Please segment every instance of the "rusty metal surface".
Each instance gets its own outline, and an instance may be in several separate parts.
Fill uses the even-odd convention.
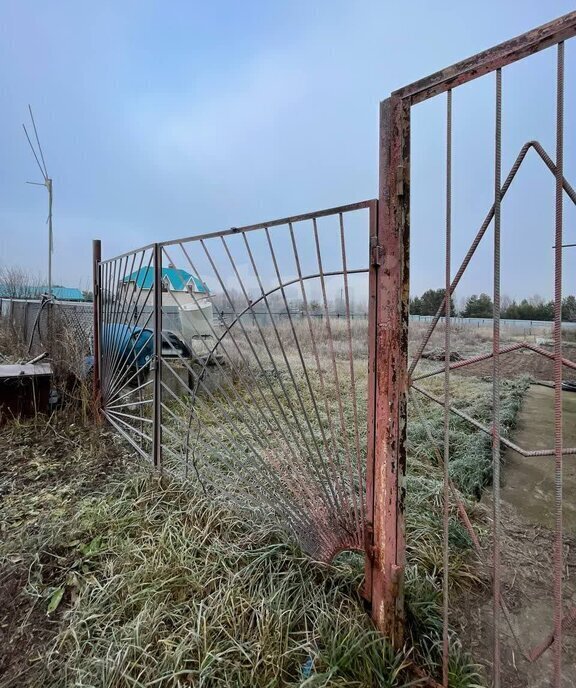
[[[373,509],[374,551],[372,574],[372,616],[378,628],[389,637],[396,647],[402,646],[404,629],[403,576],[405,563],[404,506],[404,479],[406,463],[406,423],[408,296],[409,158],[409,110],[399,98],[392,97],[382,103],[380,117],[380,182],[378,224],[378,247],[383,257],[376,274],[377,290],[376,320],[375,403],[374,505]]]
[[[343,213],[369,208],[374,200],[367,200],[359,202],[321,210],[267,221],[255,224],[238,227],[233,227],[226,230],[200,234],[196,234],[171,241],[163,242],[162,246],[170,246],[176,244],[213,238],[218,238],[240,233],[250,232],[254,230],[270,228],[325,217],[337,215]]]
[[[495,72],[495,130],[494,163],[494,228],[493,251],[493,314],[492,359],[493,366],[492,375],[492,461],[493,483],[492,561],[493,571],[493,678],[494,688],[501,688],[501,634],[500,627],[501,569],[501,499],[500,495],[501,479],[500,475],[501,461],[501,389],[500,344],[501,288],[501,183],[502,161],[502,74],[500,66]],[[450,300],[446,299],[446,309]],[[448,330],[450,325],[448,320]]]
[[[556,167],[550,157],[540,143],[536,141],[529,141],[523,145],[501,189],[500,197],[502,201],[510,187],[529,150],[534,149],[546,165],[550,172],[556,177]],[[493,203],[482,224],[470,246],[457,272],[452,281],[450,293],[452,295],[476,252],[487,230],[494,218],[495,206]],[[444,301],[439,307],[422,340],[417,351],[410,364],[409,373],[411,376],[424,350],[444,311]],[[562,187],[572,202],[576,205],[576,193],[570,183],[562,176]]]
[[[162,265],[162,247],[155,243],[153,251],[153,261],[154,271],[153,294],[154,323],[153,330],[154,354],[152,374],[153,374],[153,428],[152,451],[153,464],[158,470],[162,465],[162,424],[161,401],[162,390],[161,386],[162,372],[162,310],[163,288]]]
[[[102,357],[103,414],[131,445],[163,470],[196,482],[200,489],[240,510],[274,515],[312,556],[327,561],[345,549],[364,550],[367,521],[366,421],[367,341],[357,341],[352,308],[353,281],[365,278],[369,268],[369,234],[376,231],[376,200],[364,202],[160,244],[100,262],[99,269],[105,297],[101,317],[106,334]],[[109,332],[117,325],[148,327],[154,336],[154,354],[148,380],[139,378],[145,371],[127,367],[135,354],[134,343],[121,355]],[[164,267],[194,276],[189,289],[164,288]],[[129,275],[154,271],[147,287],[122,288]],[[183,348],[178,349],[166,331],[181,337]],[[338,314],[334,310],[338,293],[340,297]],[[293,312],[294,299],[301,305]]]
[[[363,589],[363,595],[368,602],[372,602],[372,570],[374,563],[374,488],[375,454],[376,398],[376,375],[377,371],[376,362],[376,320],[378,309],[378,271],[381,261],[381,247],[379,243],[378,228],[378,202],[374,202],[370,209],[369,230],[369,251],[368,320],[368,376],[367,399],[367,447],[366,470],[366,527],[364,536],[365,558],[365,579]]]
[[[563,258],[562,248],[563,240],[563,199],[564,119],[564,43],[560,42],[557,49],[556,100],[556,178],[555,211],[554,288],[554,412],[555,423],[554,432],[555,468],[555,530],[554,553],[554,639],[553,647],[554,667],[554,685],[560,687],[562,680],[562,633],[563,603],[564,552],[563,529],[563,486],[562,482],[563,464],[563,416],[562,393],[563,360],[562,349],[562,292]]]
[[[571,12],[559,18],[473,56],[397,90],[392,94],[398,97],[408,99],[412,105],[423,101],[484,75],[545,49],[555,45],[576,35],[576,12]]]
[[[398,101],[406,108],[447,91],[449,100],[452,89],[483,75],[495,71],[496,81],[495,104],[496,108],[494,202],[454,277],[449,279],[450,264],[449,251],[450,225],[449,217],[450,157],[447,153],[447,216],[446,239],[447,244],[446,295],[420,343],[408,367],[408,375],[412,389],[444,407],[444,457],[449,456],[449,435],[447,430],[450,416],[455,415],[492,436],[494,484],[491,570],[493,586],[493,639],[492,680],[494,686],[501,686],[500,614],[506,620],[514,637],[501,583],[500,542],[500,464],[501,444],[527,457],[554,456],[555,472],[555,513],[553,597],[554,601],[554,628],[548,639],[531,654],[522,649],[521,654],[528,661],[533,661],[552,645],[554,654],[552,684],[558,688],[562,683],[562,632],[567,618],[570,623],[572,611],[563,619],[563,573],[562,468],[563,456],[574,454],[576,448],[562,447],[562,368],[574,369],[575,363],[563,355],[561,337],[562,264],[563,230],[562,206],[564,193],[575,204],[576,195],[563,170],[563,143],[564,41],[576,35],[576,11],[544,25],[398,90],[382,106],[386,108]],[[500,206],[530,148],[534,149],[556,180],[555,279],[554,308],[554,352],[527,342],[500,346]],[[502,68],[525,57],[554,45],[558,45],[557,90],[556,158],[554,162],[538,141],[529,141],[523,145],[503,184],[501,180],[502,98]],[[500,357],[523,349],[531,350],[554,361],[555,415],[554,448],[536,450],[520,447],[502,435],[500,424]],[[457,362],[450,362],[450,299],[492,222],[494,226],[494,308],[492,350]],[[448,391],[450,371],[491,359],[492,363],[492,420],[490,426],[480,423],[450,403]],[[445,366],[436,370],[416,373],[416,368],[429,341],[443,316],[445,328],[444,343]],[[380,175],[390,181],[408,159],[408,155],[396,158],[388,153],[401,145],[402,133],[389,126],[380,142],[384,170]],[[440,398],[414,383],[442,372],[445,376],[444,397]],[[391,574],[377,582],[384,588],[381,593],[373,588],[373,600],[386,599],[397,594],[397,580]],[[446,639],[448,592],[444,585],[444,619],[443,684],[447,685],[448,644]],[[386,398],[401,399],[404,393],[404,383],[400,375]],[[397,348],[405,346],[399,332],[389,345],[391,359],[397,356]],[[379,548],[383,531],[388,538],[392,527],[389,523],[389,530],[374,530],[375,550]],[[469,522],[462,503],[458,503],[458,510],[465,524]],[[401,287],[393,282],[386,286],[398,295]],[[400,445],[394,449],[392,460],[400,461]],[[450,134],[451,110],[448,106],[447,115],[448,140]],[[396,477],[391,476],[389,489],[396,490]],[[390,192],[389,188],[381,189],[380,202]],[[446,528],[444,538],[444,556],[448,547]],[[381,225],[390,220],[381,212]],[[388,624],[378,624],[391,635]],[[390,413],[389,423],[392,427],[395,421]],[[376,407],[382,394],[378,389]],[[389,611],[390,624],[395,612]],[[379,475],[377,457],[375,475]],[[407,255],[403,267],[408,267]],[[445,499],[447,486],[445,477]]]
[[[442,675],[443,686],[447,688],[449,679],[449,524],[450,502],[450,478],[449,471],[450,449],[450,393],[451,327],[445,327],[444,348],[444,437],[443,472],[443,604],[443,642]],[[448,89],[446,103],[446,147],[445,216],[445,294],[450,293],[451,277],[452,224],[452,91]],[[451,299],[447,299],[445,303],[445,317],[448,323],[451,317]]]

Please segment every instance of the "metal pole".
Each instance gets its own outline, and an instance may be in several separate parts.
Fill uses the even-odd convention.
[[[24,320],[23,331],[25,340],[28,341],[31,339],[31,335],[29,333],[29,312],[30,302],[26,301],[25,305],[24,314]]]
[[[51,178],[46,178],[46,185],[48,192],[49,207],[48,218],[48,291],[49,297],[52,297],[52,263],[53,241],[52,214],[53,190]]]
[[[366,486],[365,531],[364,535],[365,545],[365,579],[362,593],[367,602],[372,603],[372,573],[374,565],[374,516],[375,430],[376,414],[375,410],[376,398],[376,340],[377,288],[377,276],[381,258],[378,240],[378,201],[370,206],[369,221],[369,239],[370,243],[369,270],[368,337],[368,413],[366,475]]]
[[[500,629],[501,607],[501,537],[502,533],[500,496],[501,430],[501,402],[500,335],[501,300],[501,186],[502,132],[502,72],[500,68],[496,71],[495,116],[494,235],[493,292],[493,305],[492,412],[492,451],[493,473],[493,550],[492,558],[493,574],[493,688],[501,688],[501,650]]]
[[[153,433],[152,456],[153,463],[156,468],[161,468],[162,450],[162,432],[161,423],[162,419],[161,398],[162,391],[161,382],[162,371],[161,366],[162,340],[162,246],[154,243],[154,282],[153,287],[154,304],[154,356],[153,377],[154,381],[153,414]]]
[[[557,49],[557,87],[556,110],[556,187],[555,210],[555,269],[554,292],[554,432],[555,466],[555,529],[553,562],[554,568],[554,582],[553,586],[554,606],[553,687],[558,688],[563,685],[562,676],[562,634],[564,558],[563,522],[563,404],[562,381],[563,377],[562,334],[561,329],[562,323],[563,225],[564,125],[564,43],[560,42]]]
[[[93,380],[93,393],[94,415],[96,422],[100,422],[101,418],[100,412],[102,407],[101,384],[101,343],[100,339],[101,307],[100,272],[101,250],[101,241],[97,239],[93,241],[93,353],[94,357]]]
[[[380,177],[377,250],[382,259],[375,278],[377,283],[375,384],[374,463],[373,491],[374,497],[374,538],[372,580],[372,617],[379,630],[385,634],[397,649],[403,645],[404,609],[403,581],[405,564],[404,483],[406,455],[407,354],[409,298],[408,277],[409,217],[408,213],[409,187],[409,142],[410,108],[407,102],[393,96],[381,103],[380,138]]]

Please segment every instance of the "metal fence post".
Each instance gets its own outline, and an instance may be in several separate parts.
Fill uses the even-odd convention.
[[[370,604],[372,600],[372,572],[374,564],[374,530],[374,481],[375,459],[375,424],[376,354],[376,337],[377,291],[377,277],[381,256],[378,241],[378,200],[371,204],[369,212],[369,280],[368,323],[368,411],[366,477],[366,497],[364,542],[365,546],[365,580],[362,595]]]
[[[374,379],[374,431],[372,587],[372,616],[376,625],[398,649],[403,644],[404,608],[403,582],[405,562],[404,510],[406,450],[408,311],[409,200],[409,134],[410,110],[407,102],[393,96],[381,103],[380,140],[380,179],[377,240],[373,249],[377,258],[371,260],[376,282],[376,299],[374,331],[375,341]]]
[[[29,310],[30,302],[26,301],[24,310],[23,333],[24,339],[27,343],[30,339],[29,332]]]
[[[152,458],[155,468],[161,468],[162,462],[162,411],[161,407],[162,393],[161,381],[162,377],[162,255],[162,245],[157,243],[154,246],[154,274],[153,293],[154,301],[153,305],[154,311],[154,363],[152,372],[154,381],[153,390],[153,429]]]
[[[101,307],[100,272],[101,252],[101,240],[93,240],[93,354],[94,358],[93,375],[93,393],[94,415],[96,421],[99,422],[101,418],[102,399],[101,392],[101,350],[100,341]]]

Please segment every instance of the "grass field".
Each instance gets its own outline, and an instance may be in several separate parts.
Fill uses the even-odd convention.
[[[298,333],[308,372],[306,379],[285,322],[279,331],[289,358],[280,369],[254,367],[254,351],[228,365],[223,383],[235,398],[235,428],[226,418],[220,386],[198,393],[196,409],[199,419],[190,435],[189,403],[166,398],[165,424],[172,423],[165,460],[179,478],[153,476],[115,432],[90,427],[82,413],[60,412],[56,417],[8,424],[0,432],[2,462],[0,469],[2,540],[0,555],[2,597],[0,686],[355,686],[359,687],[424,685],[420,675],[439,676],[441,663],[442,513],[442,471],[434,444],[442,445],[442,408],[421,397],[421,418],[410,403],[408,432],[406,605],[408,625],[405,649],[396,654],[373,629],[359,594],[364,569],[360,555],[344,552],[331,565],[314,560],[283,530],[282,514],[257,502],[262,490],[249,472],[223,462],[253,429],[246,408],[256,415],[255,390],[259,386],[261,403],[283,393],[283,402],[296,405],[300,393],[304,412],[312,413],[312,397],[324,401],[318,416],[328,431],[330,414],[338,417],[338,390],[349,445],[355,443],[355,411],[362,452],[366,442],[367,352],[364,323],[351,324],[356,406],[354,410],[349,362],[350,340],[343,322],[333,329],[332,346],[320,329],[314,335],[318,358],[305,330]],[[488,437],[454,417],[451,423],[451,475],[462,495],[480,538],[487,532],[486,512],[474,501],[491,481],[491,451]],[[450,559],[449,580],[453,595],[488,584],[486,573],[478,564],[454,503],[449,522]],[[451,389],[454,404],[480,421],[490,420],[492,384],[483,378],[454,376]],[[484,685],[481,671],[452,631],[450,665],[452,687]],[[502,384],[502,418],[505,433],[511,429],[528,382],[522,379]],[[194,470],[183,471],[182,443],[195,437]],[[267,443],[277,455],[285,450],[279,433],[268,433]],[[429,392],[441,397],[442,379],[435,377],[422,382]],[[325,441],[318,423],[311,430],[320,446]],[[479,347],[466,336],[459,346]],[[223,451],[217,452],[214,437],[220,437]],[[264,356],[254,335],[255,354]],[[336,443],[344,451],[342,433]],[[439,364],[425,361],[423,369]]]
[[[0,685],[207,686],[336,686],[412,686],[414,663],[433,675],[438,673],[440,660],[442,548],[440,472],[417,425],[409,428],[407,607],[410,633],[405,651],[396,655],[371,627],[358,592],[362,577],[362,563],[357,555],[343,555],[330,567],[310,560],[271,522],[260,519],[249,522],[198,493],[197,484],[157,478],[139,464],[114,435],[64,417],[11,424],[2,430],[2,524],[3,655]],[[453,590],[482,584],[482,575],[476,570],[468,536],[454,512],[450,522],[451,561],[450,579]],[[472,441],[464,428],[454,427],[454,466],[461,465],[462,484],[475,489],[488,478],[469,467],[481,457],[487,461],[487,447],[480,438]],[[451,673],[453,686],[483,685],[474,665],[454,636],[452,643]],[[462,402],[486,413],[487,384],[468,380]],[[516,399],[520,388],[511,387],[506,398]],[[433,433],[440,431],[432,413]]]
[[[2,583],[2,686],[92,685],[113,686],[270,686],[275,685],[370,686],[376,679],[381,686],[407,686],[411,659],[408,652],[395,654],[371,627],[356,592],[362,575],[358,560],[351,558],[332,566],[317,565],[268,526],[249,525],[195,494],[191,486],[155,477],[144,467],[139,469],[110,436],[75,424],[52,420],[15,424],[2,430],[2,487],[6,492],[1,509],[3,527],[1,551]]]

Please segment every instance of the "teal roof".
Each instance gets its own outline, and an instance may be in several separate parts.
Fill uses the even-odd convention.
[[[194,286],[194,291],[204,293],[208,291],[207,287],[202,283],[200,279],[184,270],[171,267],[162,268],[162,279],[168,279],[172,289],[176,291],[185,291],[190,281]],[[145,267],[123,278],[124,283],[135,282],[138,287],[144,289],[152,289],[154,282],[154,271],[153,267]]]
[[[44,294],[48,294],[48,286],[42,286],[23,285],[15,288],[13,286],[5,284],[0,284],[0,298],[9,298],[32,299],[38,298]],[[52,286],[52,292],[53,296],[56,300],[77,301],[85,301],[82,291],[80,289],[57,286]]]
[[[84,299],[82,291],[80,289],[63,287],[52,287],[52,292],[54,297],[58,300],[79,301],[83,301]],[[42,288],[47,294],[47,287]]]

